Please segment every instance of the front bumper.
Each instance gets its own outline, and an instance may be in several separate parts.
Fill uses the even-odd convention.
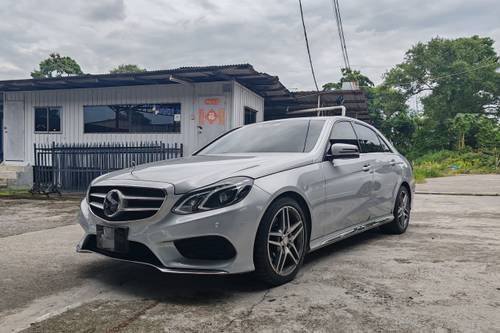
[[[251,191],[244,200],[232,206],[205,212],[186,215],[178,215],[171,212],[173,206],[181,196],[174,194],[173,187],[166,186],[167,198],[156,215],[148,219],[135,221],[111,222],[104,220],[92,213],[86,200],[82,201],[78,221],[86,233],[77,246],[77,252],[95,252],[115,259],[144,264],[152,266],[163,272],[172,273],[203,274],[219,274],[248,272],[254,270],[253,257],[253,247],[258,226],[270,196],[267,192],[254,185]],[[234,257],[221,259],[205,259],[189,258],[182,254],[176,241],[197,238],[206,239],[212,236],[226,240],[234,249]],[[129,228],[128,239],[131,245],[129,253],[123,254],[98,249],[95,244],[96,225],[123,227]]]

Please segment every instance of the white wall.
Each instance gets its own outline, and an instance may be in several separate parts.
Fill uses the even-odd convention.
[[[211,82],[209,83],[198,83],[193,86],[177,84],[121,87],[55,90],[5,93],[4,108],[5,113],[14,111],[13,107],[15,103],[24,102],[24,123],[4,123],[8,131],[25,130],[24,141],[18,149],[24,150],[24,161],[13,162],[11,158],[11,164],[33,164],[33,144],[60,142],[70,143],[125,142],[130,143],[142,141],[160,141],[171,143],[183,143],[185,156],[197,149],[197,116],[195,110],[198,97],[211,96],[225,96],[226,122],[227,129],[243,125],[244,119],[244,106],[250,107],[258,111],[257,121],[263,121],[264,99],[236,82]],[[83,105],[101,105],[124,104],[132,104],[149,103],[181,103],[181,133],[115,133],[111,134],[103,133],[84,134]],[[62,106],[61,133],[42,134],[34,132],[34,108],[40,106]],[[5,162],[9,164],[9,156],[5,156]]]
[[[244,108],[249,107],[257,111],[256,117],[258,123],[264,120],[264,99],[260,96],[247,88],[236,82],[234,82],[233,115],[233,127],[236,127],[244,125]]]

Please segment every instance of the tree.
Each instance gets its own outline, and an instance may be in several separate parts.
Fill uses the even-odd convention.
[[[353,70],[349,68],[342,68],[341,70],[342,76],[339,82],[335,83],[333,82],[327,83],[323,85],[323,90],[328,91],[336,89],[341,89],[343,82],[357,82],[360,87],[373,87],[374,85],[372,81],[366,76],[362,74],[357,70]]]
[[[491,38],[483,38],[474,36],[467,38],[449,39],[435,38],[427,43],[419,43],[406,52],[405,61],[397,65],[386,74],[385,83],[402,91],[408,97],[421,94],[426,95],[421,100],[424,107],[424,114],[440,124],[444,125],[458,113],[484,113],[486,106],[491,105],[497,109],[494,113],[498,113],[498,102],[500,94],[500,74],[495,71],[500,67],[499,59],[493,46],[494,42]]]
[[[48,58],[40,62],[38,71],[37,69],[30,73],[33,78],[46,78],[66,76],[75,75],[82,75],[83,73],[79,65],[76,61],[71,58],[67,56],[62,56],[57,53],[52,53]]]
[[[110,74],[130,73],[139,73],[144,72],[147,70],[143,68],[142,68],[135,64],[122,64],[117,67],[111,70],[110,69]]]

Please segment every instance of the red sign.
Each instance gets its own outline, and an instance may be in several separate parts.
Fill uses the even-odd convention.
[[[198,111],[199,125],[205,125],[205,121],[206,122],[211,125],[215,123],[216,122],[220,125],[224,125],[224,108],[221,108],[217,110],[211,108],[207,111],[204,110],[200,108]]]
[[[204,104],[207,105],[218,105],[220,101],[219,100],[218,98],[207,98],[204,100]]]

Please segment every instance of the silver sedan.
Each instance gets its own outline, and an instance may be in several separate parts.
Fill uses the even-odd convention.
[[[279,120],[253,124],[228,132],[189,157],[144,165],[107,174],[94,180],[80,206],[79,222],[86,233],[76,248],[80,252],[95,252],[117,259],[151,265],[164,272],[207,274],[240,273],[254,271],[257,277],[273,286],[286,283],[295,277],[307,253],[377,226],[384,232],[401,235],[408,227],[414,188],[410,164],[377,129],[361,121],[346,117],[316,117]]]

